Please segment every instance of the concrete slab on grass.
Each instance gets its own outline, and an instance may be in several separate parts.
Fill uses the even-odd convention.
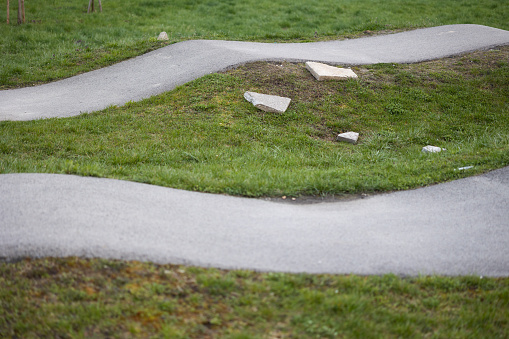
[[[284,113],[288,107],[292,99],[289,98],[271,95],[262,94],[254,92],[245,92],[244,97],[247,101],[251,102],[257,108],[267,112],[280,113]]]
[[[351,69],[341,68],[336,67],[316,62],[305,62],[306,67],[311,73],[318,81],[329,80],[344,80],[350,78],[357,78],[358,76]]]
[[[355,132],[346,132],[338,135],[337,138],[338,141],[343,141],[348,142],[354,144],[356,143],[358,139],[359,133]]]

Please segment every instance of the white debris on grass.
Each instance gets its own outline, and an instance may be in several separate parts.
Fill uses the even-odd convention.
[[[245,92],[244,97],[247,101],[252,103],[257,108],[267,112],[280,113],[284,113],[287,109],[292,99],[289,98],[263,94],[247,91],[249,92]]]
[[[463,170],[467,170],[472,168],[475,166],[464,166],[466,167],[461,167],[454,170],[462,171]]]
[[[422,148],[422,152],[427,153],[435,153],[447,150],[444,148],[437,147],[435,146],[428,145]]]
[[[337,140],[339,141],[343,141],[348,142],[354,144],[356,143],[358,139],[359,133],[350,131],[351,132],[348,132],[342,133],[337,136]]]
[[[350,69],[344,68],[340,68],[316,62],[306,62],[305,66],[318,81],[333,79],[338,80],[342,80],[350,78],[355,78],[359,77]]]
[[[158,40],[169,40],[169,38],[166,32],[165,33],[164,31],[160,33],[157,39]]]

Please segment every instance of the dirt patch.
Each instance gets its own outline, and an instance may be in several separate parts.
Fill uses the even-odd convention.
[[[230,74],[245,80],[250,86],[258,90],[268,92],[267,94],[289,97],[295,100],[309,102],[321,99],[325,96],[334,94],[336,92],[330,85],[323,82],[317,82],[308,70],[306,70],[304,64],[300,63],[296,64],[287,62],[256,62],[244,65],[226,72]]]
[[[368,83],[375,82],[386,82],[393,83],[400,82],[403,84],[407,81],[420,81],[431,86],[435,83],[440,81],[454,79],[458,80],[462,79],[465,80],[472,79],[481,74],[485,74],[491,71],[509,65],[509,45],[485,50],[481,50],[440,59],[413,64],[393,64],[394,72],[387,72],[386,67],[383,72],[377,72],[378,65],[356,67],[359,76],[364,81]],[[403,74],[400,72],[408,72]]]
[[[445,82],[456,83],[472,79],[508,65],[509,61],[509,45],[441,59],[413,64],[386,64],[355,66],[351,67],[358,76],[358,80],[332,81],[317,81],[305,67],[304,63],[276,62],[256,62],[223,72],[238,78],[250,91],[292,98],[292,109],[298,111],[298,115],[307,114],[314,116],[309,123],[310,128],[309,137],[330,142],[335,142],[335,135],[347,130],[338,130],[334,121],[339,121],[346,117],[351,120],[355,120],[355,112],[345,104],[350,98],[373,91],[377,92],[384,91],[387,85],[395,85],[403,87],[414,87],[425,100],[429,99],[426,92]],[[354,86],[348,86],[346,81],[353,81],[359,84]],[[324,117],[324,112],[329,112],[329,117]],[[334,115],[331,121],[330,111]]]
[[[324,112],[330,111],[330,105],[334,105],[339,111],[344,107],[335,103],[337,95],[342,92],[341,86],[343,86],[342,82],[328,81],[317,81],[305,67],[304,63],[274,62],[256,62],[241,66],[233,70],[227,71],[227,73],[240,79],[250,91],[279,96],[288,97],[292,99],[292,109],[298,111],[299,115],[306,114],[314,115],[313,121],[309,121],[309,125],[312,131],[309,136],[312,138],[333,142],[337,134],[342,132],[328,125],[328,119],[324,117]]]
[[[329,81],[316,81],[303,63],[277,62],[255,62],[224,72],[246,80],[254,86],[261,89],[270,90],[274,95],[291,96],[296,99],[307,102],[321,99],[326,96],[337,94],[338,86],[341,82]],[[481,69],[485,70],[496,69],[509,65],[509,45],[486,50],[482,50],[441,59],[412,64],[393,64],[399,71],[404,70],[416,75],[423,75],[427,73],[441,71],[449,71],[460,72],[467,76],[475,76],[477,70]],[[380,80],[376,73],[371,66],[357,66],[353,68],[361,81]],[[391,77],[390,72],[387,77]]]
[[[383,193],[361,193],[359,194],[341,194],[337,195],[315,196],[309,196],[289,197],[285,196],[279,197],[267,197],[261,198],[261,200],[294,205],[306,205],[322,203],[330,203],[345,202],[363,199],[378,195]]]

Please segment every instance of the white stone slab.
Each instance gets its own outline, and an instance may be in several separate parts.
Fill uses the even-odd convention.
[[[280,113],[284,113],[288,107],[292,99],[289,98],[270,95],[262,94],[254,92],[245,92],[244,97],[247,101],[251,102],[257,108],[267,112]]]
[[[346,132],[338,135],[337,138],[338,141],[343,141],[348,142],[354,144],[356,143],[358,139],[359,133],[355,132]]]
[[[424,147],[423,146],[422,152],[429,153],[435,153],[443,151],[445,151],[445,149],[439,147],[428,145]]]
[[[305,65],[306,67],[318,81],[326,80],[331,79],[339,79],[341,80],[351,78],[357,78],[358,76],[350,69],[340,68],[316,62],[306,62]]]
[[[169,40],[169,38],[166,32],[161,32],[158,37],[157,40]]]

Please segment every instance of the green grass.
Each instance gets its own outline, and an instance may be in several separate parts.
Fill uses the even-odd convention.
[[[86,14],[88,1],[46,0],[30,0],[25,4],[27,24],[21,25],[6,25],[5,20],[5,6],[0,6],[0,89],[24,86],[51,81],[101,67],[138,55],[166,44],[154,41],[160,31],[166,31],[170,37],[170,43],[191,39],[217,39],[269,41],[305,41],[336,38],[368,31],[412,29],[446,24],[469,23],[486,25],[508,30],[509,4],[507,0],[428,0],[424,1],[392,0],[377,1],[373,0],[276,0],[215,0],[202,1],[192,0],[108,0],[103,3],[103,13]],[[15,22],[17,1],[11,1],[11,22]]]
[[[248,272],[130,262],[68,258],[25,260],[13,264],[0,262],[0,331],[4,338],[33,338],[37,337],[66,338],[149,338],[398,338],[505,338],[509,336],[509,278],[499,279],[480,277],[425,277],[405,278],[389,275],[369,277]]]
[[[408,189],[454,179],[504,166],[509,162],[509,47],[504,47],[494,51],[485,51],[442,60],[408,65],[384,64],[354,68],[360,79],[341,82],[315,80],[302,64],[253,63],[222,74],[213,74],[147,100],[72,118],[0,123],[0,173],[31,172],[64,173],[122,179],[191,190],[247,196],[276,196],[335,195]],[[259,111],[242,98],[246,90],[292,97],[292,102],[285,114],[272,114]],[[351,130],[361,132],[356,146],[335,141],[336,134]],[[429,144],[448,149],[440,154],[423,154],[420,149]],[[466,166],[475,167],[461,172],[455,169]]]

